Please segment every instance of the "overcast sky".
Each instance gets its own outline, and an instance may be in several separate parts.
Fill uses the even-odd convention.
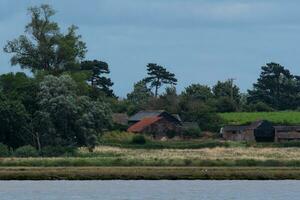
[[[7,41],[15,38],[24,32],[24,27],[29,20],[26,9],[31,6],[47,3],[53,6],[58,11],[54,19],[60,24],[64,31],[69,25],[74,24],[79,27],[79,31],[88,47],[87,59],[98,59],[108,62],[111,69],[111,77],[114,83],[115,93],[120,96],[124,96],[132,89],[133,83],[146,76],[146,63],[154,62],[164,66],[170,71],[175,73],[178,79],[178,90],[180,91],[191,83],[198,83],[212,85],[218,80],[225,80],[229,78],[235,78],[242,91],[249,89],[259,76],[260,67],[270,61],[278,62],[290,69],[292,73],[300,75],[300,0],[294,0],[205,0],[77,0],[54,0],[50,1],[30,0],[0,0],[0,45],[1,49]],[[21,70],[19,68],[10,66],[10,56],[1,51],[0,56],[0,73],[4,73]]]

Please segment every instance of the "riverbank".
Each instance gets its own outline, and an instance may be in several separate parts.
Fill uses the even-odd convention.
[[[221,147],[213,148],[191,149],[133,149],[104,146],[98,146],[92,154],[85,148],[79,150],[78,156],[46,157],[28,157],[24,158],[20,157],[10,157],[0,158],[0,167],[113,167],[111,166],[118,167],[124,166],[129,167],[144,167],[148,166],[167,167],[300,167],[300,148],[263,148],[243,147],[227,148]]]
[[[283,180],[287,179],[296,180],[300,180],[300,168],[291,168],[283,167],[285,168],[264,167],[260,168],[254,167],[8,167],[10,168],[0,167],[0,180],[160,180],[164,179],[173,180]]]
[[[300,180],[300,148],[293,147],[285,148],[270,148],[236,147],[228,148],[222,147],[194,149],[140,149],[124,148],[105,146],[98,146],[93,153],[89,152],[86,148],[80,148],[75,156],[49,157],[29,157],[25,158],[17,157],[10,157],[0,158],[0,180],[112,180],[117,179],[132,180],[147,179],[151,180],[168,179],[186,179],[243,180],[272,180],[295,179]]]

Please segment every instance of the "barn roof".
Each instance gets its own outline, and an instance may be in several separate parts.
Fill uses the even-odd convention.
[[[129,127],[127,130],[129,132],[139,132],[143,131],[143,129],[152,124],[160,120],[161,119],[163,118],[161,117],[154,116],[156,117],[151,117],[145,118]]]
[[[145,118],[156,117],[163,113],[164,112],[166,111],[162,110],[148,110],[146,111],[140,111],[129,118],[129,121],[139,121]]]

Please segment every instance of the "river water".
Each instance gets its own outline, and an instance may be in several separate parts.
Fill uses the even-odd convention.
[[[3,200],[192,200],[196,199],[203,200],[233,200],[237,199],[242,200],[300,200],[300,181],[165,181],[160,181],[0,181],[0,199]]]

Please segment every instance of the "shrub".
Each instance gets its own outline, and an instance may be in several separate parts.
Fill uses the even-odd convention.
[[[10,155],[10,152],[8,146],[1,143],[0,144],[0,157],[6,157]]]
[[[101,142],[108,143],[116,143],[114,142],[121,143],[130,143],[132,140],[133,136],[135,136],[135,134],[133,133],[126,132],[114,131],[110,131],[112,132],[107,132],[102,135],[100,139]]]
[[[65,156],[71,155],[69,156],[73,155],[76,155],[76,149],[75,147],[71,147],[55,146],[47,146],[42,149],[42,155],[46,157],[54,157],[66,155]]]
[[[274,109],[265,103],[263,102],[258,102],[254,104],[252,104],[249,106],[251,111],[264,112],[270,112],[274,111]]]
[[[168,130],[166,133],[167,137],[170,138],[174,138],[176,136],[176,132],[171,130]]]
[[[37,157],[39,155],[37,150],[32,146],[30,145],[25,145],[27,146],[23,146],[16,149],[14,153],[14,156],[19,157]]]
[[[199,138],[201,135],[201,129],[199,128],[190,128],[183,131],[183,136],[186,138]]]
[[[145,136],[139,134],[137,135],[136,135],[132,137],[132,141],[130,141],[134,144],[145,144],[146,143],[146,139]]]

